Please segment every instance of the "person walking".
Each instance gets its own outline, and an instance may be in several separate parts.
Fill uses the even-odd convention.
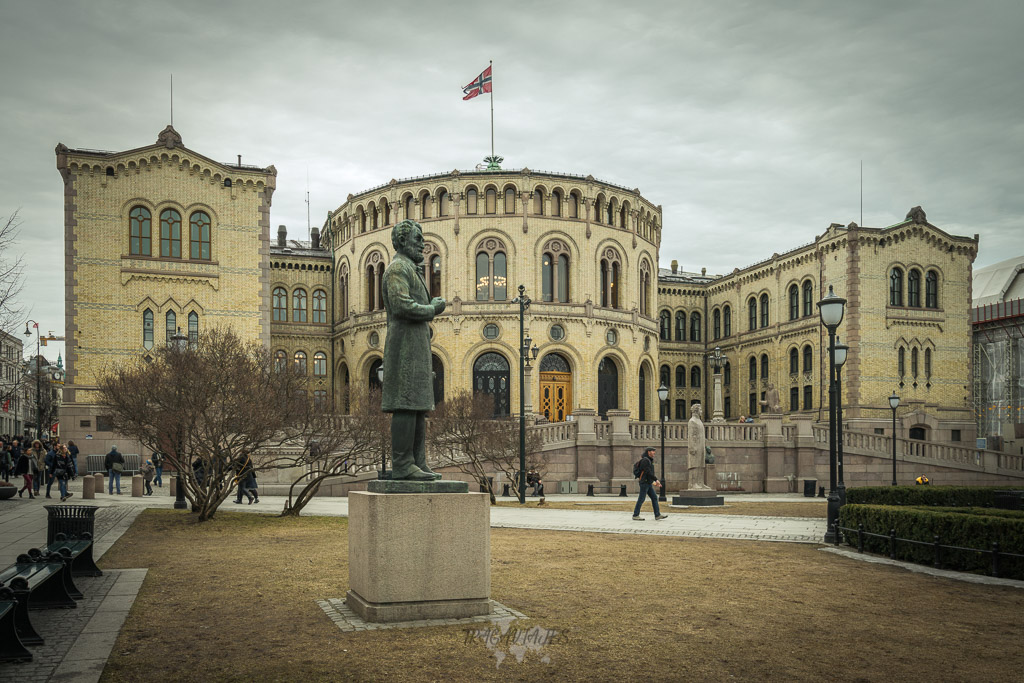
[[[107,472],[109,477],[108,484],[108,495],[113,495],[116,480],[117,495],[121,495],[120,486],[121,473],[124,467],[124,460],[123,456],[117,449],[117,445],[112,445],[110,452],[106,455],[104,463],[104,468]]]
[[[164,457],[162,453],[158,451],[153,453],[151,460],[155,470],[154,481],[157,486],[162,487],[162,474],[164,462]]]
[[[67,449],[73,465],[72,472],[72,479],[77,478],[77,463],[80,450],[72,439],[67,444]]]
[[[9,482],[12,472],[14,464],[11,453],[11,444],[5,441],[2,446],[2,451],[0,451],[0,469],[2,469],[2,477],[5,482]]]
[[[35,453],[36,467],[33,482],[34,491],[37,496],[40,495],[40,491],[46,471],[46,461],[47,451],[40,440],[37,439],[32,442],[32,449]]]
[[[254,496],[248,490],[249,479],[252,471],[252,465],[250,456],[246,455],[237,459],[235,465],[236,474],[235,481],[237,485],[237,492],[235,504],[241,504],[243,494],[248,498],[248,504],[252,504]]]
[[[74,494],[68,491],[68,480],[73,476],[74,466],[70,455],[67,448],[58,444],[54,453],[53,466],[53,476],[58,483],[61,503],[65,501]]]
[[[153,493],[151,484],[154,478],[156,469],[151,459],[147,459],[140,469],[141,469],[141,473],[144,477],[145,493],[143,494],[150,497]]]
[[[51,493],[52,486],[56,478],[54,473],[55,469],[55,462],[57,458],[57,452],[55,449],[59,447],[52,442],[44,458],[46,485],[46,498],[52,498]]]
[[[20,498],[23,495],[24,491],[28,491],[30,499],[34,498],[32,485],[33,483],[33,470],[35,466],[35,460],[30,448],[29,451],[21,452],[16,463],[14,472],[15,476],[22,476],[24,485],[18,492]]]
[[[632,519],[638,521],[645,519],[639,516],[645,499],[649,496],[652,502],[656,520],[662,520],[668,517],[661,514],[657,495],[654,490],[654,486],[661,486],[655,475],[655,471],[653,462],[655,451],[654,447],[648,447],[634,469],[635,473],[639,470],[638,476],[640,485],[639,496],[635,506]]]

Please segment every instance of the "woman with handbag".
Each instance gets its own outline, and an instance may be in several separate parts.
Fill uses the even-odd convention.
[[[74,466],[70,455],[66,447],[58,444],[55,448],[55,457],[53,463],[53,475],[58,484],[61,502],[65,501],[74,494],[68,492],[68,481],[73,471]]]

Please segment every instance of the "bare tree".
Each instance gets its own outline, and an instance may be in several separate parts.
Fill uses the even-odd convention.
[[[439,460],[440,466],[451,466],[472,477],[489,493],[492,505],[496,500],[489,476],[496,472],[503,472],[510,481],[517,481],[519,470],[519,419],[493,417],[494,402],[492,397],[483,393],[473,394],[463,390],[439,405],[432,416],[427,430],[431,451]],[[527,469],[543,469],[546,459],[537,436],[528,430],[525,451]]]
[[[20,333],[19,325],[24,322],[25,310],[19,299],[24,282],[24,272],[23,255],[14,252],[14,246],[18,238],[20,222],[17,210],[4,220],[0,220],[0,329],[13,336]],[[24,375],[19,370],[11,377],[0,377],[0,404],[11,405],[24,381]]]
[[[185,493],[201,522],[210,519],[232,490],[236,464],[267,448],[295,442],[307,443],[316,440],[316,429],[321,426],[310,418],[316,414],[306,392],[306,377],[288,368],[274,368],[269,351],[257,342],[244,342],[233,331],[213,329],[185,348],[170,347],[158,349],[152,360],[140,359],[108,369],[99,380],[100,402],[112,417],[114,431],[133,437],[153,451],[162,451],[183,480]]]

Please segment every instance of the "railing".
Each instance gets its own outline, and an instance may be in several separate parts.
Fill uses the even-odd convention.
[[[531,427],[532,432],[540,437],[541,444],[544,445],[568,442],[574,443],[576,439],[578,424],[575,422],[554,422],[556,423],[536,424]]]
[[[610,421],[595,421],[595,434],[597,440],[609,440],[612,432],[612,426]]]
[[[652,422],[630,422],[629,426],[631,436],[634,441],[660,441],[662,424],[664,424],[665,436],[665,441],[682,441],[686,440],[686,429],[687,423],[678,421]]]
[[[790,425],[782,425],[782,432],[783,438],[789,441],[795,440],[797,436],[797,432],[796,425],[788,424]]]
[[[713,423],[705,423],[706,439],[710,441],[763,441],[765,425],[756,423],[729,424]]]

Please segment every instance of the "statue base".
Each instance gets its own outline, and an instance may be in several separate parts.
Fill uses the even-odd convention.
[[[717,506],[724,505],[724,498],[713,490],[688,490],[672,497],[672,505],[703,506]]]
[[[435,619],[452,619],[490,614],[490,516],[489,495],[482,493],[465,493],[453,495],[449,492],[415,493],[408,486],[435,487],[439,484],[468,486],[465,482],[442,482],[373,481],[370,485],[401,485],[403,496],[370,491],[349,493],[349,588],[345,603],[365,621],[381,623]]]
[[[430,494],[441,493],[469,493],[468,482],[452,480],[417,481],[413,480],[388,480],[373,480],[368,483],[367,490],[372,493],[380,493],[384,494],[391,493]]]

